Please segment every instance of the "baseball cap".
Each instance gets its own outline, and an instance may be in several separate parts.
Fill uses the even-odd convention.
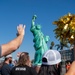
[[[10,54],[4,57],[6,58],[10,58],[11,57],[12,59],[12,55]]]
[[[47,65],[53,65],[57,64],[61,62],[61,53],[60,55],[59,51],[55,50],[47,50],[44,54],[42,58],[42,64]]]

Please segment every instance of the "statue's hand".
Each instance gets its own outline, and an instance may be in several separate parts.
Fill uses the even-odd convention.
[[[33,15],[32,20],[34,20],[38,17],[36,15]]]

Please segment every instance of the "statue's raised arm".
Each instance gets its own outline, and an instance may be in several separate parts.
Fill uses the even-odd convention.
[[[34,36],[35,34],[36,28],[35,23],[35,19],[38,17],[35,15],[33,15],[31,23],[31,27],[30,30],[33,34]]]
[[[33,15],[32,20],[31,26],[33,26],[31,27],[35,26],[35,19],[38,17],[35,15]]]

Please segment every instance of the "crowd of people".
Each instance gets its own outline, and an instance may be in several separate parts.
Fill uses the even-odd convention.
[[[60,55],[59,51],[55,50],[48,50],[43,54],[42,59],[42,63],[38,69],[38,72],[37,69],[36,70],[34,66],[32,66],[32,65],[29,54],[28,52],[21,52],[21,53],[17,62],[14,66],[12,63],[12,57],[11,53],[17,50],[20,46],[23,40],[25,32],[25,26],[26,28],[25,24],[24,27],[21,23],[17,28],[17,37],[11,41],[6,44],[1,45],[0,48],[0,57],[4,57],[3,56],[5,57],[2,67],[0,68],[1,74],[2,75],[61,75],[61,70],[62,72],[61,65],[61,53]],[[68,71],[63,75],[75,75],[75,61],[73,62],[72,63]]]

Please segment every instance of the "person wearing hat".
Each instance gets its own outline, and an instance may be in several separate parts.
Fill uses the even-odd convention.
[[[13,67],[9,65],[12,61],[12,55],[10,54],[6,56],[5,55],[5,59],[2,67],[1,68],[1,75],[10,75],[10,72],[12,68]]]
[[[60,65],[61,59],[61,54],[56,50],[47,50],[44,54],[42,58],[42,64],[39,71],[38,75],[60,75],[60,71],[61,69]]]
[[[23,24],[19,24],[19,26],[17,26],[17,37],[9,42],[5,44],[0,45],[0,57],[6,56],[7,55],[17,50],[21,44],[23,40],[25,32],[24,33],[25,29],[25,24],[23,27]]]

